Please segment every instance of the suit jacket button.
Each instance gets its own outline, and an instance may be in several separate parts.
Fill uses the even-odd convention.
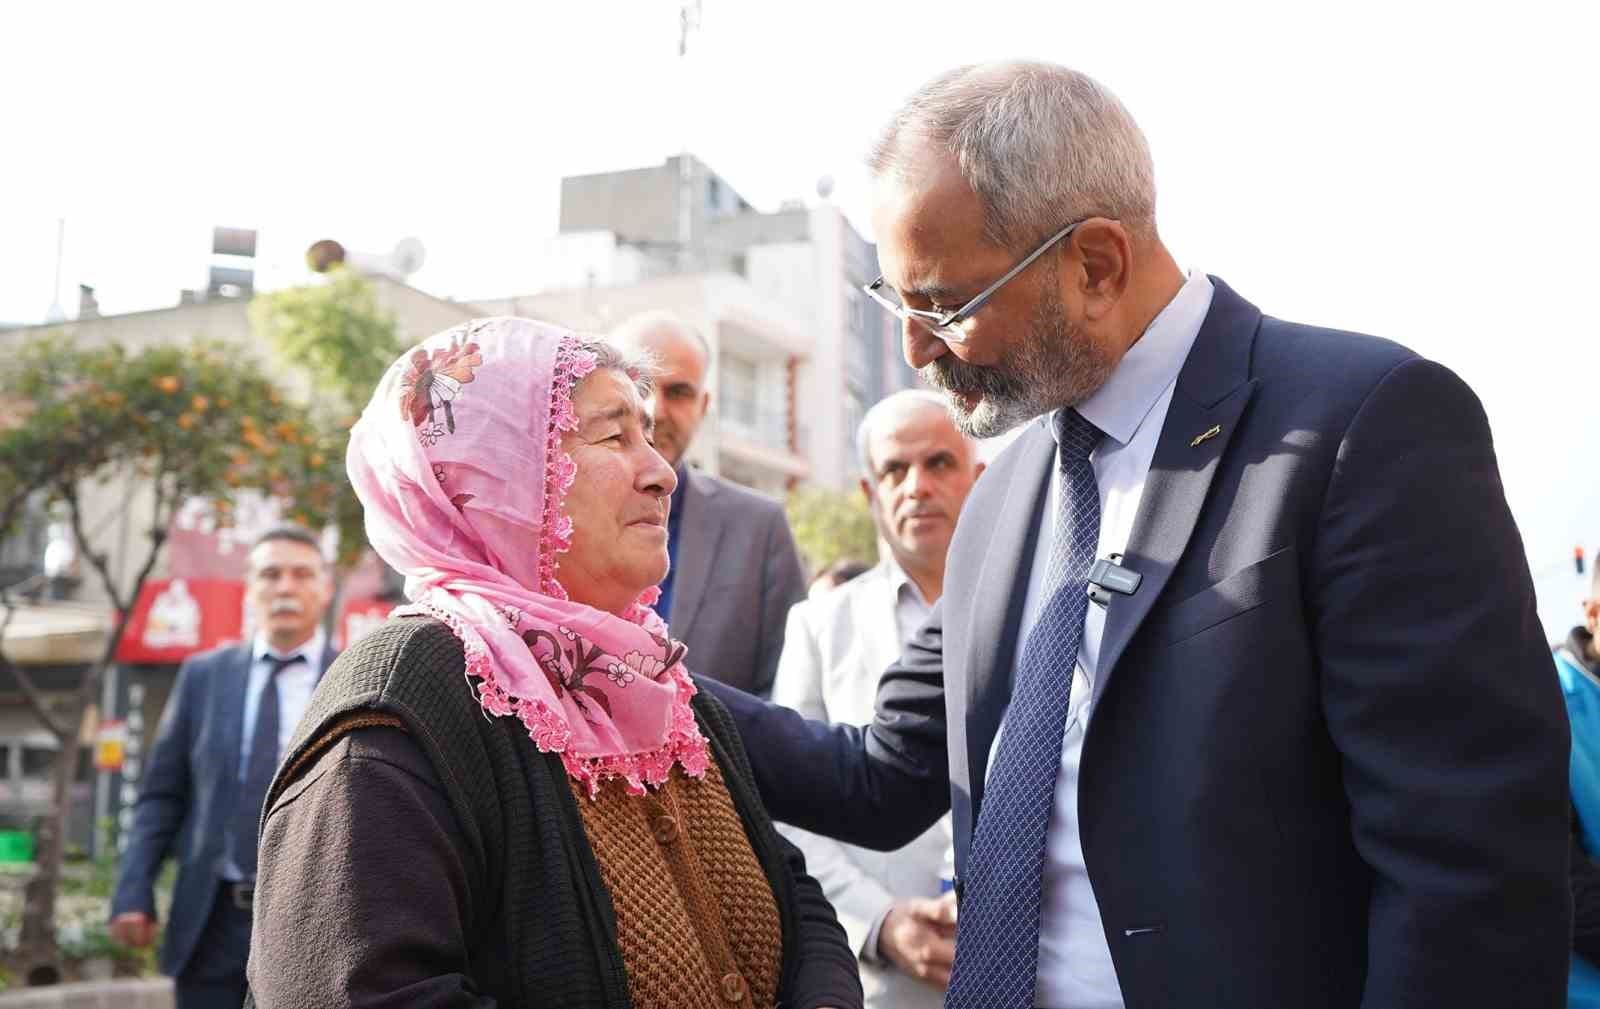
[[[740,974],[735,972],[730,972],[723,977],[721,983],[721,993],[726,1001],[731,1004],[738,1004],[745,999],[747,992],[746,982]]]
[[[667,845],[677,841],[679,834],[678,825],[673,817],[669,815],[663,815],[656,818],[652,824],[652,832],[658,843],[662,845]]]

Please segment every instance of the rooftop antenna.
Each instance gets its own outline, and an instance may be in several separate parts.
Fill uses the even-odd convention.
[[[679,107],[683,118],[680,125],[684,139],[678,160],[678,205],[677,236],[679,267],[681,272],[690,272],[695,268],[693,204],[694,200],[694,181],[688,142],[688,122],[692,106],[688,54],[691,35],[701,30],[702,0],[682,0],[680,7],[680,29],[678,51],[682,92]]]
[[[64,218],[58,218],[58,237],[55,267],[55,277],[53,291],[53,299],[47,314],[47,322],[52,324],[64,321],[66,317],[61,302],[61,280],[64,244]]]

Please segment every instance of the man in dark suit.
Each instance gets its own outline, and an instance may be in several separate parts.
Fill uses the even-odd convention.
[[[774,816],[849,842],[887,848],[907,842],[953,804],[960,921],[950,1009],[1170,1007],[1397,1009],[1563,1005],[1568,940],[1566,727],[1551,678],[1520,538],[1505,504],[1487,421],[1474,394],[1449,371],[1391,342],[1270,319],[1216,278],[1180,270],[1157,236],[1149,149],[1122,104],[1089,77],[1050,64],[965,67],[929,82],[898,113],[871,158],[882,279],[871,291],[903,320],[906,358],[947,395],[962,427],[980,437],[1027,424],[972,491],[950,550],[942,602],[881,683],[874,724],[865,730],[821,725],[726,690]]]
[[[179,871],[160,959],[163,972],[175,977],[178,1009],[238,1009],[245,996],[259,814],[277,762],[320,677],[335,657],[321,626],[332,593],[329,572],[316,538],[307,530],[287,525],[269,530],[255,542],[249,556],[247,599],[255,631],[253,640],[193,656],[182,664],[146,766],[112,904],[112,935],[127,946],[147,946],[155,936],[154,883],[167,856],[177,857]]]
[[[649,312],[627,319],[612,336],[621,344],[650,354],[659,368],[653,403],[656,447],[678,475],[669,518],[670,569],[655,608],[688,647],[687,665],[694,671],[763,696],[769,695],[782,650],[788,609],[805,597],[805,574],[781,503],[739,485],[690,468],[685,456],[711,404],[706,380],[711,357],[703,336],[682,320],[665,312]]]

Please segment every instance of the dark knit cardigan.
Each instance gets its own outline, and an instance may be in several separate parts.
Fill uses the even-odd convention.
[[[502,1006],[627,1009],[630,1003],[612,908],[559,757],[538,752],[516,719],[486,717],[464,678],[464,657],[460,641],[438,620],[410,617],[394,619],[341,655],[320,683],[266,801],[263,824],[323,756],[331,757],[340,737],[373,724],[397,724],[420,746],[454,812],[467,877],[466,972],[474,992]],[[759,800],[748,760],[733,722],[721,703],[702,690],[693,701],[694,712],[775,896],[784,932],[779,1005],[786,1009],[859,1008],[862,998],[854,955],[838,922],[797,850],[778,835]],[[284,940],[290,927],[303,934],[308,923],[264,919],[261,907],[284,901],[258,901],[253,948]],[[405,872],[406,866],[372,866],[371,872]],[[271,880],[263,847],[262,880]],[[311,850],[286,857],[316,858]]]

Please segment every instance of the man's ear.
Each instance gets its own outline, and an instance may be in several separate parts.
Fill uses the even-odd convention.
[[[700,408],[700,418],[703,419],[707,415],[711,401],[711,394],[708,388],[702,394]]]
[[[1097,320],[1109,313],[1122,297],[1131,281],[1133,256],[1133,243],[1128,231],[1120,222],[1104,218],[1090,218],[1067,240],[1075,243],[1080,265],[1076,271],[1063,271],[1064,280],[1078,285],[1086,316],[1092,321]]]
[[[982,461],[975,462],[974,471],[974,481],[975,481],[982,476],[986,469],[986,463]]]
[[[869,507],[873,506],[874,498],[872,488],[868,480],[863,478],[859,480],[859,487]]]
[[[1600,628],[1600,596],[1584,601],[1582,608],[1584,615],[1586,628],[1591,634],[1595,634]]]

